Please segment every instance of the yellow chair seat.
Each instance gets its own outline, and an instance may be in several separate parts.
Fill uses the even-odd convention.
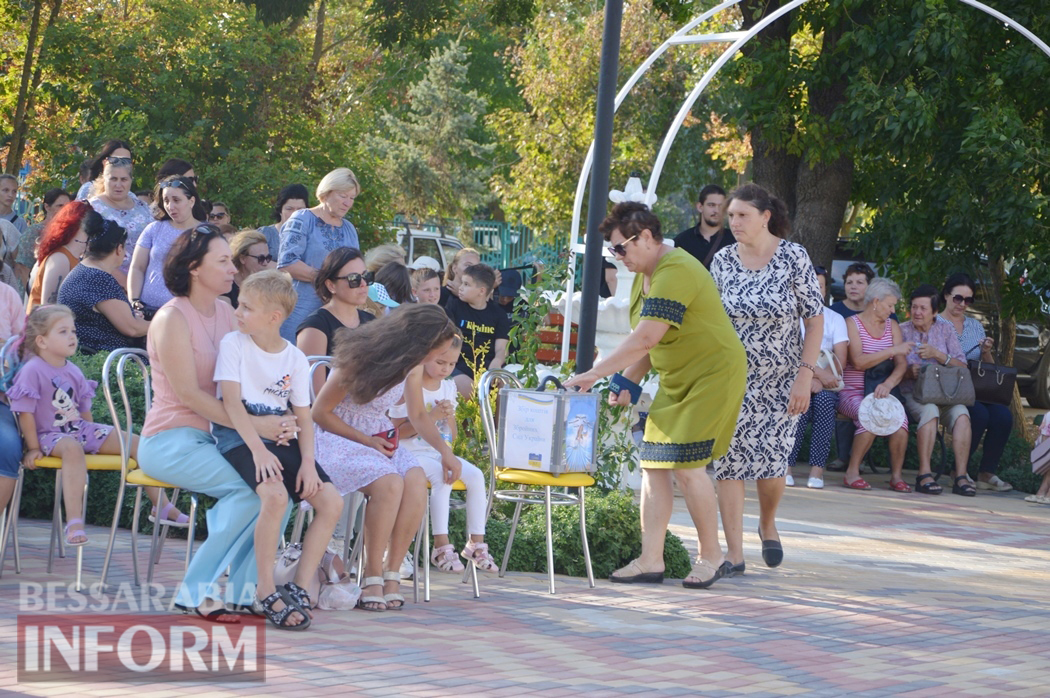
[[[496,476],[499,481],[522,485],[541,486],[585,487],[594,485],[596,481],[589,473],[566,473],[559,475],[555,475],[546,472],[511,469],[502,469],[497,471]]]
[[[86,455],[86,465],[88,470],[99,471],[117,471],[121,470],[121,456],[117,455]],[[35,460],[35,467],[51,469],[60,469],[62,464],[61,458],[50,456]],[[137,468],[137,462],[133,459],[129,459],[129,469]]]
[[[467,488],[463,482],[457,479],[452,485],[452,491],[466,491]],[[431,489],[431,484],[428,478],[427,485],[428,489]]]
[[[126,479],[127,484],[137,486],[158,487],[172,490],[175,486],[155,479],[146,474],[140,469],[136,469],[129,472]]]

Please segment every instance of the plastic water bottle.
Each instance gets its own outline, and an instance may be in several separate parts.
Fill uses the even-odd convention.
[[[447,419],[443,418],[436,422],[436,426],[443,440],[447,443],[452,444],[452,433],[449,425]]]

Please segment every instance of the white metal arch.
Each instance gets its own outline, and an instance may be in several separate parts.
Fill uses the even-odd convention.
[[[778,18],[809,1],[793,0],[762,19],[747,31],[697,35],[688,34],[703,22],[742,0],[726,0],[685,25],[658,47],[636,70],[617,94],[614,104],[614,113],[641,78],[671,45],[724,42],[731,41],[730,45],[709,68],[687,96],[664,138],[646,188],[646,203],[650,205],[672,144],[691,109],[718,71],[749,41]],[[561,359],[563,363],[568,361],[570,345],[570,327],[572,320],[572,295],[575,285],[575,255],[586,251],[579,239],[579,230],[583,198],[593,163],[593,139],[582,167],[575,196],[570,237],[570,258]],[[1031,31],[1012,18],[976,0],[958,0],[963,4],[973,7],[1002,22],[1019,33],[1050,57],[1050,46]]]

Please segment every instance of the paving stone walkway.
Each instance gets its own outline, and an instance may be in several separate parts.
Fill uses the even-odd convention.
[[[789,489],[784,498],[780,526],[786,558],[783,566],[773,570],[762,565],[757,534],[757,504],[750,490],[745,517],[747,574],[698,592],[669,580],[661,587],[616,585],[601,580],[593,590],[582,579],[558,578],[558,595],[547,595],[545,575],[512,573],[482,578],[482,598],[476,601],[458,578],[435,574],[432,603],[411,604],[401,613],[321,612],[307,633],[266,632],[268,663],[265,684],[17,683],[16,659],[19,582],[67,582],[72,578],[73,558],[57,561],[54,575],[45,574],[47,526],[39,521],[23,523],[23,572],[16,576],[9,559],[0,582],[0,695],[63,696],[231,696],[236,695],[443,696],[790,696],[1050,696],[1050,506],[1025,503],[1020,494],[981,494],[976,498],[893,493],[886,488],[886,476],[866,477],[877,489],[855,493],[836,485],[841,477],[829,473],[827,490]],[[88,583],[99,578],[105,531],[89,528],[92,543],[85,554]],[[172,584],[181,568],[176,545],[167,548],[160,582]],[[684,502],[677,500],[671,527],[692,545]],[[126,534],[117,553],[118,577],[130,570],[130,547]],[[795,478],[805,481],[805,469],[797,468]]]

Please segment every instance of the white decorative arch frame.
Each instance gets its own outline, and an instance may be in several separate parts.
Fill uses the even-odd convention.
[[[741,2],[741,0],[726,0],[686,24],[657,48],[635,71],[616,95],[614,106],[615,113],[636,84],[652,66],[672,45],[732,42],[703,75],[683,102],[663,141],[648,182],[645,203],[651,204],[665,163],[671,147],[692,107],[717,73],[744,45],[770,24],[785,14],[809,1],[793,0],[763,18],[747,31],[691,35],[692,30],[715,15]],[[593,164],[594,144],[592,140],[585,158],[576,190],[570,236],[569,276],[566,287],[566,302],[561,359],[564,364],[569,358],[572,311],[572,296],[575,285],[575,259],[577,253],[585,253],[585,246],[580,239],[580,222],[584,195]],[[976,0],[958,0],[1002,22],[1019,33],[1050,57],[1050,46],[1031,31],[1012,18]]]

